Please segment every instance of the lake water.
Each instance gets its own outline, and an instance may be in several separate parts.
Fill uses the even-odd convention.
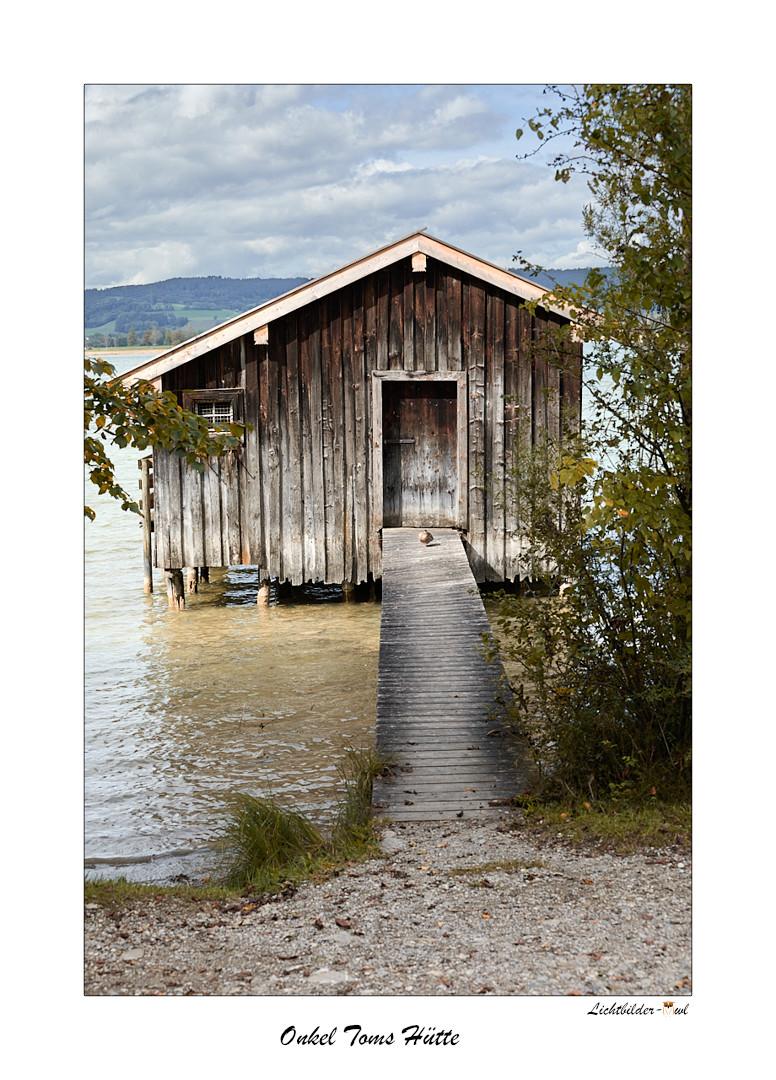
[[[372,746],[376,710],[380,604],[322,602],[322,592],[260,609],[256,604],[257,567],[215,569],[182,611],[169,610],[163,572],[154,569],[154,593],[143,593],[142,536],[138,516],[122,511],[116,501],[92,495],[95,486],[87,484],[86,501],[97,511],[96,521],[85,524],[85,858],[88,871],[153,880],[195,868],[208,851],[227,795],[238,790],[273,794],[279,801],[302,809],[324,824],[333,816],[339,786],[338,769],[347,745]],[[111,452],[121,484],[132,494],[138,491],[137,452],[129,448]],[[148,357],[123,355],[113,362],[124,371]]]

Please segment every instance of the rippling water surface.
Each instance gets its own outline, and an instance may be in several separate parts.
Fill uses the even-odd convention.
[[[86,492],[98,518],[85,526],[85,853],[87,862],[144,859],[206,845],[225,795],[235,790],[270,791],[281,801],[302,808],[324,823],[330,817],[337,798],[338,770],[346,744],[372,745],[375,719],[380,610],[378,603],[322,603],[320,594],[266,608],[256,607],[257,568],[214,569],[183,612],[169,611],[162,571],[154,570],[154,594],[144,595],[140,520],[107,498]],[[137,451],[114,451],[119,480],[132,494],[138,490]],[[121,358],[124,370],[138,361]]]

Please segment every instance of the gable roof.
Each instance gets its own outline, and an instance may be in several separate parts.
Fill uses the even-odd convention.
[[[416,253],[424,254],[525,300],[540,300],[549,290],[428,235],[421,230],[341,268],[305,284],[185,341],[124,374],[122,381],[128,384],[142,378],[150,381],[222,344],[248,333],[263,330],[269,323],[366,276]],[[569,319],[568,310],[549,304],[548,309]]]

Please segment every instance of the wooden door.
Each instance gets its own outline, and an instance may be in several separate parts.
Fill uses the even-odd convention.
[[[458,523],[457,384],[453,381],[392,381],[384,383],[383,416],[383,472],[384,492],[383,523],[384,527],[455,527]]]

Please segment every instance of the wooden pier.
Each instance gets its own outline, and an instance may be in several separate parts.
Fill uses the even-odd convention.
[[[459,534],[453,529],[432,529],[434,540],[426,548],[418,540],[419,529],[391,528],[383,530],[383,576],[376,742],[396,759],[391,775],[376,780],[373,787],[373,812],[398,821],[429,820],[498,816],[509,812],[509,799],[530,787],[528,764],[515,764],[520,748],[501,726],[511,695],[501,663],[484,660],[481,635],[490,633],[487,616]]]

